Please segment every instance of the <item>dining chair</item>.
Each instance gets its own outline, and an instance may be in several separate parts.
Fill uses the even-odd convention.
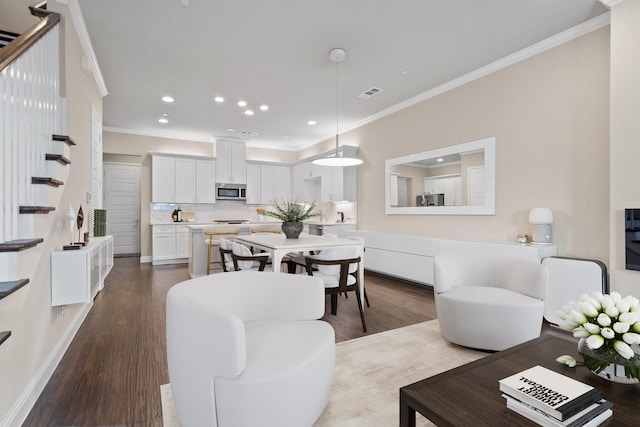
[[[308,275],[320,278],[323,282],[325,287],[325,295],[331,295],[331,314],[336,315],[337,313],[338,295],[342,293],[355,292],[364,333],[367,331],[360,291],[359,272],[361,258],[358,253],[360,248],[354,247],[338,247],[334,248],[323,249],[318,255],[313,255],[305,256],[306,267],[306,271]]]
[[[213,259],[212,249],[220,246],[220,239],[224,237],[230,237],[239,234],[239,226],[230,224],[222,224],[204,228],[203,233],[205,237],[205,243],[207,246],[207,275],[211,274],[211,264],[218,265],[225,271],[223,260],[218,261]]]
[[[253,254],[247,246],[237,242],[232,242],[232,251],[231,255],[235,271],[273,271],[272,266],[266,266],[269,259],[269,254]]]
[[[233,247],[233,242],[230,240],[224,238],[220,238],[219,244],[219,248],[220,256],[223,272],[228,272],[235,271],[235,267],[232,259]]]

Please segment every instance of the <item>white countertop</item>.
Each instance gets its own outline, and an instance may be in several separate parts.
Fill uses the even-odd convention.
[[[310,225],[333,226],[331,225],[357,225],[357,223],[355,222],[340,222],[310,221],[303,221],[303,224]]]

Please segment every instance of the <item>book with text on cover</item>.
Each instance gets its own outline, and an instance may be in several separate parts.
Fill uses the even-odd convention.
[[[499,383],[500,391],[522,402],[532,406],[559,420],[563,421],[592,404],[602,399],[601,392],[593,387],[538,365],[502,379]]]
[[[597,426],[612,416],[612,403],[604,399],[601,400],[563,421],[558,420],[538,409],[514,399],[507,395],[503,394],[506,400],[507,408],[535,422],[540,425],[548,427],[592,427]]]

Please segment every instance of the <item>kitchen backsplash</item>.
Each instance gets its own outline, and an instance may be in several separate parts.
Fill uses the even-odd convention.
[[[198,223],[207,223],[219,220],[248,220],[252,222],[259,222],[258,207],[269,211],[272,205],[248,205],[242,202],[221,200],[214,204],[182,204],[150,203],[150,225],[172,223],[172,212],[179,207],[182,212],[183,221]],[[336,222],[337,212],[344,212],[345,222],[356,222],[357,216],[357,202],[347,202],[345,203],[317,203],[315,210],[322,215],[313,219],[323,222]],[[266,221],[276,220],[270,217],[264,217]]]

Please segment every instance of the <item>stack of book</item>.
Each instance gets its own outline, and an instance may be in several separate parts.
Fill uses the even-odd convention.
[[[553,371],[540,366],[535,366],[499,381],[499,388],[506,400],[508,408],[542,426],[555,427],[596,427],[612,416],[611,402],[603,399],[600,390]]]

